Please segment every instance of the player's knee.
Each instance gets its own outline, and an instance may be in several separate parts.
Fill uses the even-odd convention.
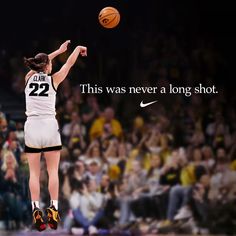
[[[55,177],[53,178],[58,178],[58,169],[49,169],[47,170],[48,174],[49,178]]]
[[[39,180],[40,176],[40,175],[41,174],[37,173],[32,172],[31,174],[30,172],[30,182],[32,180],[36,180],[34,179]]]

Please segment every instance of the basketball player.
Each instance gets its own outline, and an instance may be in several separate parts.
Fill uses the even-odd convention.
[[[59,186],[58,171],[60,155],[60,151],[62,146],[59,131],[58,123],[55,117],[56,113],[55,111],[56,91],[58,86],[66,77],[79,56],[87,56],[87,48],[82,46],[77,46],[59,71],[50,76],[52,69],[52,60],[57,56],[66,51],[70,41],[68,40],[61,45],[59,49],[48,55],[44,53],[39,53],[33,58],[25,59],[25,63],[30,69],[30,70],[25,77],[25,83],[26,111],[27,118],[24,129],[25,133],[25,151],[28,160],[30,172],[29,186],[31,195],[33,214],[33,221],[35,228],[39,231],[46,230],[46,225],[43,218],[43,213],[39,206],[40,192],[40,164],[41,152],[43,152],[46,160],[49,182],[48,187],[51,200],[50,206],[46,209],[48,226],[53,229],[57,229],[59,219],[58,208],[58,198]]]

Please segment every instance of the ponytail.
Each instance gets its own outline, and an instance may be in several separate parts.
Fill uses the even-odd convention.
[[[40,72],[44,70],[47,65],[49,61],[49,58],[47,54],[43,53],[41,53],[37,54],[34,58],[25,58],[24,56],[24,62],[26,66],[32,70],[37,71],[35,72]]]

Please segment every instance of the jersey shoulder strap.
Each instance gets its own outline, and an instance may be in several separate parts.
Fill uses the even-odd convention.
[[[51,82],[52,86],[55,91],[56,93],[57,91],[57,89],[54,84],[53,77],[52,76],[48,76],[51,78]]]

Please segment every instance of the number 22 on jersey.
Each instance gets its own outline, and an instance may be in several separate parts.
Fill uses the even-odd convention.
[[[29,88],[32,88],[32,90],[29,94],[29,96],[48,96],[49,86],[49,84],[47,83],[40,83],[42,84],[34,83],[30,83],[29,86]]]

